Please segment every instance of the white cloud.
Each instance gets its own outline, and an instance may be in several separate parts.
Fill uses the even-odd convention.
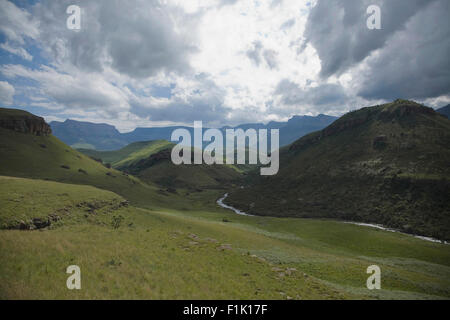
[[[31,61],[33,58],[25,49],[21,47],[17,47],[10,44],[10,43],[7,42],[5,43],[0,44],[0,48],[4,50],[20,57],[28,61]]]
[[[36,81],[42,95],[41,98],[40,106],[45,106],[46,102],[49,106],[55,107],[55,103],[73,112],[75,110],[96,110],[104,114],[116,114],[121,111],[126,111],[129,107],[127,100],[127,93],[112,84],[100,75],[80,73],[68,74],[59,73],[53,68],[46,66],[42,66],[41,69],[33,70],[20,65],[3,65],[0,69],[1,73],[9,79],[24,78]],[[42,99],[45,97],[49,99]]]
[[[7,82],[5,81],[0,81],[0,104],[4,105],[5,106],[12,105],[14,100],[13,98],[15,93],[15,91],[14,87]]]
[[[27,37],[34,39],[39,35],[38,23],[31,15],[30,13],[24,10],[19,8],[12,3],[6,0],[0,0],[0,33],[2,33],[11,41],[16,42],[20,44],[24,44]]]

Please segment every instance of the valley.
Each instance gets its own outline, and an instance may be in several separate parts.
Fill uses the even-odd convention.
[[[29,131],[21,113],[12,128],[0,127],[0,299],[450,299],[450,246],[426,241],[404,234],[345,223],[341,216],[328,216],[324,214],[295,216],[292,212],[298,209],[289,203],[302,195],[288,193],[302,184],[293,184],[288,178],[294,173],[313,172],[307,179],[316,185],[313,171],[303,170],[312,156],[319,167],[321,152],[332,152],[332,144],[300,160],[294,158],[305,149],[317,132],[281,150],[280,181],[266,182],[267,177],[258,177],[238,166],[173,165],[167,155],[172,146],[164,141],[138,142],[116,152],[85,150],[79,153],[47,132]],[[446,149],[441,157],[434,157],[433,164],[418,166],[415,180],[425,173],[428,180],[434,176],[446,177]],[[82,290],[67,290],[65,270],[68,265],[78,265],[81,268]],[[382,290],[367,290],[367,266],[378,265],[382,271]],[[447,226],[446,207],[431,218],[440,219],[443,231]],[[216,202],[220,201],[252,215],[239,215]],[[407,162],[390,162],[404,165],[387,170],[402,170],[409,175]],[[326,211],[322,206],[312,206],[310,210],[320,213]],[[366,171],[379,170],[380,163],[367,167]],[[45,128],[41,120],[31,117],[39,127]],[[434,179],[437,190],[446,183]],[[439,202],[428,202],[433,211]],[[434,137],[441,137],[438,124]],[[340,149],[340,152],[351,152],[351,147]],[[0,118],[8,118],[0,108]],[[267,207],[267,214],[262,214],[261,207]],[[334,186],[344,180],[337,180],[329,185]],[[317,201],[304,195],[306,201]]]

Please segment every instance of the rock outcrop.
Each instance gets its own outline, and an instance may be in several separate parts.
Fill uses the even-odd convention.
[[[0,127],[22,133],[31,134],[38,136],[46,136],[52,133],[50,126],[46,123],[44,119],[22,110],[0,108]]]

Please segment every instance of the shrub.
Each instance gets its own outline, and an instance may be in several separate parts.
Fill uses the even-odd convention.
[[[120,226],[124,218],[124,217],[120,215],[118,216],[113,216],[111,224],[113,228],[114,229],[118,229]]]

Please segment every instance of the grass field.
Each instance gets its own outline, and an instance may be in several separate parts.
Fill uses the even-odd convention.
[[[330,220],[240,216],[217,206],[216,200],[229,190],[217,183],[215,188],[200,190],[178,188],[174,193],[163,189],[149,178],[147,182],[105,166],[74,150],[52,136],[34,136],[0,128],[0,253],[0,299],[314,299],[448,299],[450,295],[450,246],[428,242],[410,236],[377,230]],[[369,291],[366,287],[367,267],[374,264],[381,267],[382,290]],[[82,289],[73,291],[66,288],[66,267],[77,264],[81,269]],[[197,185],[204,184],[197,171],[185,170],[177,176],[196,180]],[[238,172],[228,168],[234,175]]]
[[[10,218],[19,198],[26,218],[47,215],[51,212],[63,212],[61,221],[48,228],[32,231],[0,230],[0,298],[5,299],[29,298],[46,299],[103,299],[107,298],[158,299],[410,299],[448,298],[450,294],[450,248],[446,245],[426,242],[412,237],[333,221],[239,216],[217,207],[212,199],[220,194],[216,191],[191,194],[188,198],[193,207],[182,210],[152,208],[150,203],[146,209],[105,205],[92,214],[87,204],[77,208],[77,203],[99,202],[109,204],[120,202],[122,198],[112,193],[87,186],[68,185],[59,183],[2,177],[0,181],[2,218]],[[366,268],[373,264],[380,265],[382,272],[382,290],[370,291],[366,288]],[[74,264],[81,267],[82,289],[71,291],[66,288],[66,267]],[[114,217],[122,216],[123,220],[118,228],[113,227]]]

